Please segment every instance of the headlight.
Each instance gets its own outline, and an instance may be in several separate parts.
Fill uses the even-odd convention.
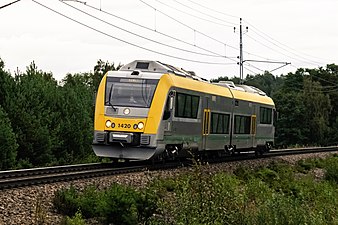
[[[126,116],[127,115],[130,113],[130,109],[129,108],[125,108],[123,112]]]
[[[111,127],[112,124],[110,120],[107,120],[106,122],[106,126],[107,128]]]
[[[140,129],[140,130],[144,128],[144,124],[145,123],[142,122],[138,123],[138,129]]]

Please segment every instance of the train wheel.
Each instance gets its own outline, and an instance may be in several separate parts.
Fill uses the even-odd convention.
[[[266,150],[265,151],[265,146],[257,146],[255,150],[255,156],[258,157],[263,155]]]
[[[235,146],[231,145],[227,146],[228,145],[224,146],[225,153],[228,155],[234,155],[235,153],[235,148],[236,150]]]

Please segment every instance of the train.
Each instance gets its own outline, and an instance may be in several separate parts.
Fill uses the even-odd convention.
[[[137,160],[166,159],[189,157],[193,155],[205,156],[224,156],[244,152],[252,151],[256,154],[262,154],[269,151],[273,147],[275,129],[276,111],[274,101],[258,88],[246,85],[240,85],[227,81],[212,83],[198,76],[193,72],[157,61],[143,60],[136,60],[123,66],[117,71],[109,71],[103,77],[100,83],[96,94],[94,126],[94,136],[92,146],[94,153],[100,157],[108,157],[114,160]]]

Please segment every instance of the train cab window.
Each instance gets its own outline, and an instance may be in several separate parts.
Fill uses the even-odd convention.
[[[260,108],[260,124],[271,124],[272,122],[272,110],[271,108],[261,107]]]
[[[107,77],[105,95],[105,105],[107,106],[109,105],[114,107],[116,106],[149,108],[152,102],[153,97],[157,86],[158,80],[156,79],[135,79],[123,78]]]
[[[228,134],[229,132],[229,122],[230,116],[229,114],[211,113],[211,133],[214,134]]]
[[[177,93],[175,108],[175,117],[190,118],[197,118],[198,111],[199,105],[199,96],[189,95],[190,94]]]
[[[246,116],[236,115],[235,118],[234,127],[235,125],[234,133],[237,134],[250,134],[251,122],[251,118],[250,116]]]

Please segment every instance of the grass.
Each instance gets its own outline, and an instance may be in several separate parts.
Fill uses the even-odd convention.
[[[338,191],[338,157],[336,155],[327,159],[310,159],[301,161],[295,166],[279,163],[272,163],[266,167],[257,168],[253,170],[242,166],[232,173],[219,173],[212,175],[205,173],[203,168],[196,163],[192,171],[172,178],[164,179],[154,179],[143,191],[138,191],[130,187],[115,185],[103,192],[99,192],[94,188],[89,188],[82,192],[78,192],[74,188],[58,191],[55,200],[55,207],[62,213],[67,213],[72,217],[79,209],[84,218],[100,216],[103,223],[124,224],[148,224],[152,225],[173,224],[256,224],[314,224],[338,224]],[[312,172],[318,168],[323,169],[325,173],[322,179],[315,179]]]

